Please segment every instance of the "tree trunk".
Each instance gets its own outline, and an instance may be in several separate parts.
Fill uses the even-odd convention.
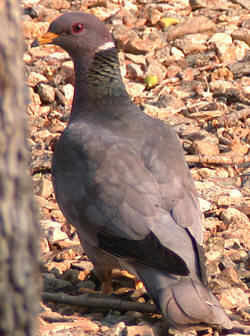
[[[27,172],[28,160],[25,107],[24,71],[22,61],[22,48],[23,44],[20,32],[20,25],[19,0],[0,0],[0,30],[1,34],[0,43],[0,336],[27,336],[35,334],[36,316],[38,309],[39,292],[38,263],[38,254],[39,232],[37,218],[31,190],[31,182]]]

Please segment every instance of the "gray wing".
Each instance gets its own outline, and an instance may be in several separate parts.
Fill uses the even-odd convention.
[[[163,206],[166,211],[170,212],[177,225],[187,229],[194,238],[198,244],[202,245],[203,239],[203,235],[201,219],[201,214],[195,186],[184,157],[182,148],[175,132],[168,124],[164,124],[160,123],[156,138],[152,136],[153,142],[147,148],[151,149],[144,153],[146,167],[150,171],[157,181],[162,199]]]
[[[58,145],[53,161],[53,179],[57,200],[66,218],[76,227],[79,234],[86,240],[121,258],[134,261],[162,271],[180,275],[189,275],[189,269],[195,269],[195,254],[192,241],[184,228],[176,223],[173,213],[166,209],[158,181],[150,169],[146,167],[144,157],[133,148],[129,143],[118,141],[105,141],[108,137],[103,134],[103,139],[89,136],[83,144],[73,145],[72,139],[68,139],[68,135],[66,131]]]

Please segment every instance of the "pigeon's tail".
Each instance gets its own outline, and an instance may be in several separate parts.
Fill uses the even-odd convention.
[[[198,280],[194,280],[189,277],[176,279],[177,277],[156,272],[150,276],[148,274],[149,270],[141,269],[137,274],[143,282],[149,294],[161,310],[168,324],[173,327],[178,329],[187,328],[195,325],[206,324],[227,329],[232,329],[232,323],[226,314],[218,301],[210,291]]]

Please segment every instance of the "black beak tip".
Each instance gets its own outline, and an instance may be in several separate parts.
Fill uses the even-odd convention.
[[[39,46],[39,42],[37,38],[32,42],[31,47],[31,48]]]

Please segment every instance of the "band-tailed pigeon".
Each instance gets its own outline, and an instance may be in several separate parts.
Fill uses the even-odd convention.
[[[51,23],[47,33],[33,42],[33,46],[51,43],[59,46],[68,52],[74,61],[75,73],[75,89],[72,109],[69,122],[58,143],[53,157],[52,168],[53,183],[57,201],[67,220],[75,226],[84,249],[94,265],[96,273],[101,280],[107,283],[110,279],[112,268],[126,269],[143,282],[150,296],[161,310],[168,324],[176,328],[183,328],[203,323],[231,329],[231,322],[217,300],[207,288],[207,281],[202,248],[202,231],[201,216],[195,187],[185,160],[181,146],[174,130],[168,125],[141,112],[128,95],[121,77],[117,53],[112,36],[103,23],[94,16],[78,12],[64,14]]]

